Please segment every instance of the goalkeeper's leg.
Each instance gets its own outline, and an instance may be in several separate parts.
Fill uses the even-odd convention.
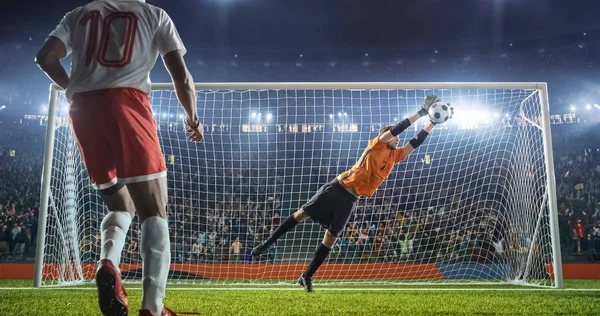
[[[297,224],[307,219],[308,215],[301,209],[300,209],[284,220],[268,239],[256,247],[251,252],[252,256],[258,256],[265,251],[283,235],[287,232],[294,228]]]
[[[307,269],[303,274],[298,280],[299,284],[303,286],[307,292],[312,292],[312,277],[325,260],[330,252],[331,247],[336,243],[337,237],[332,234],[327,230],[324,237],[322,243],[318,247],[316,251],[312,260]]]

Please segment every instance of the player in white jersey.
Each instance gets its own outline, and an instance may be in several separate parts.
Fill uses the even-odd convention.
[[[160,53],[172,78],[179,100],[187,113],[188,139],[194,142],[203,140],[203,131],[196,112],[196,95],[192,77],[187,69],[183,56],[186,50],[172,21],[166,12],[141,0],[97,0],[69,12],[50,35],[36,57],[37,64],[54,82],[63,88],[71,105],[69,113],[73,132],[85,163],[92,183],[104,200],[110,210],[101,223],[101,253],[96,276],[99,305],[103,315],[128,315],[128,303],[118,267],[128,229],[136,210],[141,222],[141,234],[140,250],[143,263],[143,294],[141,315],[175,315],[163,305],[170,262],[170,246],[166,212],[167,194],[165,161],[160,149],[156,125],[148,98],[150,90],[149,73]],[[72,53],[72,67],[70,76],[60,63],[60,60]]]

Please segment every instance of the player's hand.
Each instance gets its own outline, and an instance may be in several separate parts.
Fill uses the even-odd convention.
[[[440,101],[439,97],[435,95],[427,95],[425,99],[423,104],[422,107],[425,111],[428,111],[431,106],[432,105],[437,102]]]
[[[193,142],[201,142],[203,139],[203,126],[199,121],[197,118],[195,120],[188,117],[187,117],[185,121],[186,126],[187,124],[186,132],[192,134],[188,135],[188,140],[192,141]]]

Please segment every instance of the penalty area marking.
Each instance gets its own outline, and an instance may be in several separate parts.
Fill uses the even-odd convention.
[[[333,288],[323,287],[316,290],[319,291],[403,291],[419,291],[423,292],[430,291],[460,291],[464,292],[473,291],[520,291],[524,292],[531,291],[542,291],[559,292],[563,291],[584,292],[600,292],[600,289],[576,289],[578,288],[570,289],[538,288],[450,288],[365,288]],[[294,287],[270,287],[266,288],[256,287],[179,287],[171,288],[167,287],[167,291],[304,291],[304,288]],[[94,287],[47,287],[43,288],[23,287],[0,287],[0,291],[5,290],[54,290],[85,291],[98,290]],[[138,291],[143,289],[140,287],[133,287],[126,290],[129,291]]]

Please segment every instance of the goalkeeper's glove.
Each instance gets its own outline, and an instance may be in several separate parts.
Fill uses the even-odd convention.
[[[421,108],[418,113],[422,117],[428,114],[428,111],[431,106],[432,105],[437,102],[440,101],[439,97],[435,95],[427,95]]]

